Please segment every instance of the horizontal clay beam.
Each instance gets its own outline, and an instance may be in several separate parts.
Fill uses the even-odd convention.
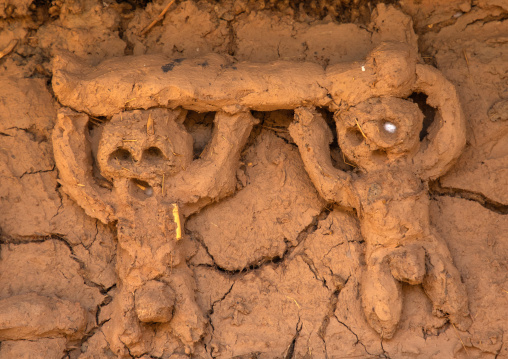
[[[232,63],[226,58],[216,54],[211,54],[199,59],[169,59],[161,55],[145,55],[108,59],[94,68],[70,53],[62,53],[54,58],[52,88],[63,105],[94,116],[111,116],[125,109],[146,109],[152,107],[183,108],[200,112],[219,111],[234,113],[247,110],[268,111],[283,109],[294,109],[301,106],[325,107],[333,111],[345,106],[350,106],[372,97],[382,96],[393,96],[404,97],[410,94],[416,77],[416,55],[406,43],[382,43],[362,62],[338,64],[324,68],[314,63],[281,61],[269,63]]]

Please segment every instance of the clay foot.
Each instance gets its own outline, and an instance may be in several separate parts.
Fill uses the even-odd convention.
[[[388,260],[384,257],[369,265],[364,273],[361,285],[362,305],[369,325],[380,334],[382,338],[388,339],[392,337],[395,331],[401,315],[402,307],[402,300],[401,285],[393,276],[390,271]]]
[[[169,322],[173,316],[173,311],[176,299],[174,291],[167,284],[153,280],[146,283],[135,291],[135,308],[138,319],[142,322],[149,323],[149,322],[160,323]]]
[[[467,294],[465,287],[461,280],[459,272],[453,264],[451,256],[448,249],[445,244],[436,239],[432,244],[426,247],[426,268],[427,272],[423,282],[423,287],[427,295],[433,303],[433,314],[439,317],[447,317],[459,330],[467,330],[473,322],[469,314]]]

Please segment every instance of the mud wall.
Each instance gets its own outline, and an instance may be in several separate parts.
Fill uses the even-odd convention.
[[[166,6],[166,1],[126,2],[84,0],[41,2],[5,0],[0,3],[0,347],[0,358],[114,358],[119,357],[170,358],[189,357],[212,358],[503,358],[508,357],[508,276],[508,217],[508,42],[508,5],[502,1],[402,1],[386,6],[371,2],[212,2],[181,1],[173,4],[161,22],[141,34]],[[319,71],[357,61],[360,67],[376,47],[387,41],[405,43],[419,63],[437,68],[455,87],[465,117],[466,142],[462,154],[446,174],[428,182],[431,227],[444,240],[466,289],[472,325],[466,329],[433,314],[433,304],[421,285],[402,284],[403,307],[393,338],[384,338],[367,323],[361,297],[366,245],[358,212],[325,200],[317,191],[288,128],[294,120],[293,108],[260,108],[252,112],[254,126],[240,152],[231,187],[214,200],[199,201],[186,212],[178,250],[191,273],[194,299],[205,321],[198,337],[185,337],[169,321],[150,325],[149,347],[120,353],[114,349],[116,299],[122,295],[118,267],[120,235],[118,219],[101,221],[82,208],[66,190],[54,156],[53,132],[61,107],[70,106],[88,116],[86,128],[91,154],[97,156],[98,140],[116,112],[95,113],[87,101],[96,91],[84,88],[74,100],[81,108],[62,100],[54,83],[60,59],[77,56],[79,65],[62,67],[78,76],[108,60],[115,62],[134,54],[192,61],[218,54],[225,65],[283,62],[308,66]],[[194,139],[188,160],[197,159],[207,151],[214,138],[214,108],[191,108],[184,121],[174,120]],[[111,74],[110,84],[122,99],[120,111],[160,106],[125,95],[122,86],[132,87],[132,78]],[[332,131],[331,159],[334,167],[353,174],[355,169],[337,144],[336,131]],[[436,112],[419,93],[410,97],[425,115],[424,124],[436,123]],[[112,185],[91,167],[91,172],[101,189]],[[333,128],[332,111],[324,101],[324,119]],[[106,102],[102,96],[94,106],[100,107]],[[84,85],[81,79],[72,88]]]

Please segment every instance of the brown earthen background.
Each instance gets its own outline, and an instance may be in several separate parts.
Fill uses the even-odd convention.
[[[457,88],[468,123],[467,148],[451,171],[430,186],[432,223],[446,241],[467,288],[473,325],[466,333],[431,315],[431,304],[419,286],[404,286],[405,303],[402,320],[393,339],[382,341],[364,320],[357,286],[362,268],[363,243],[355,214],[325,204],[315,191],[287,130],[292,114],[287,110],[255,114],[263,121],[255,128],[242,157],[236,193],[190,218],[185,229],[197,251],[189,261],[198,282],[198,301],[210,320],[208,331],[192,356],[198,358],[371,358],[508,358],[508,58],[508,2],[501,0],[448,1],[416,0],[398,2],[394,5],[412,17],[422,61],[437,67]],[[125,2],[85,0],[42,2],[27,0],[0,0],[0,51],[14,39],[19,40],[13,51],[0,59],[0,341],[0,358],[113,358],[102,330],[108,325],[111,298],[115,295],[115,272],[116,230],[91,218],[59,189],[52,151],[51,133],[59,106],[50,87],[52,57],[63,48],[95,63],[110,57],[134,54],[164,54],[170,57],[197,57],[213,52],[241,61],[267,62],[279,59],[314,62],[323,66],[362,59],[380,40],[400,36],[403,20],[387,8],[380,20],[372,24],[370,15],[375,3],[338,1],[323,4],[317,1],[303,4],[247,1],[198,2],[178,1],[161,22],[144,37],[138,33],[161,11],[167,1],[158,1],[137,7]],[[186,124],[195,139],[196,154],[204,147],[212,132],[210,115],[192,113]],[[60,308],[68,309],[78,302],[86,313],[73,312],[76,333],[46,329],[66,323],[43,298],[58,298]],[[184,348],[162,327],[157,336],[157,358],[187,357]],[[19,318],[14,325],[1,310],[11,302],[22,303],[40,303],[40,318]]]

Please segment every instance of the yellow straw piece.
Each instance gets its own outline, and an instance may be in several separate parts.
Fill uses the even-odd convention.
[[[154,135],[155,131],[154,130],[154,122],[152,116],[151,118],[151,113],[150,113],[147,120],[147,135]]]
[[[366,140],[367,138],[360,126],[360,125],[357,120],[356,118],[355,120],[356,124],[358,127],[362,135]]]
[[[463,49],[462,52],[463,50],[463,55],[465,59],[466,63],[469,69],[469,62],[466,51]]]
[[[344,163],[348,165],[357,168],[355,167],[358,167],[353,164],[346,161],[344,153],[342,153],[343,161]]]
[[[138,183],[135,184],[142,190],[145,191],[146,189],[147,188]]]
[[[460,341],[465,352],[467,357],[469,357],[468,352],[464,343],[457,329],[453,323],[451,323],[455,331],[457,336]]]
[[[287,298],[291,300],[295,303],[299,310],[301,308],[297,301],[292,297],[288,296],[284,296]]]
[[[178,204],[174,203],[173,204],[173,213],[174,221],[176,224],[177,225],[176,230],[176,239],[177,241],[181,239],[182,237],[182,231],[180,217]]]

